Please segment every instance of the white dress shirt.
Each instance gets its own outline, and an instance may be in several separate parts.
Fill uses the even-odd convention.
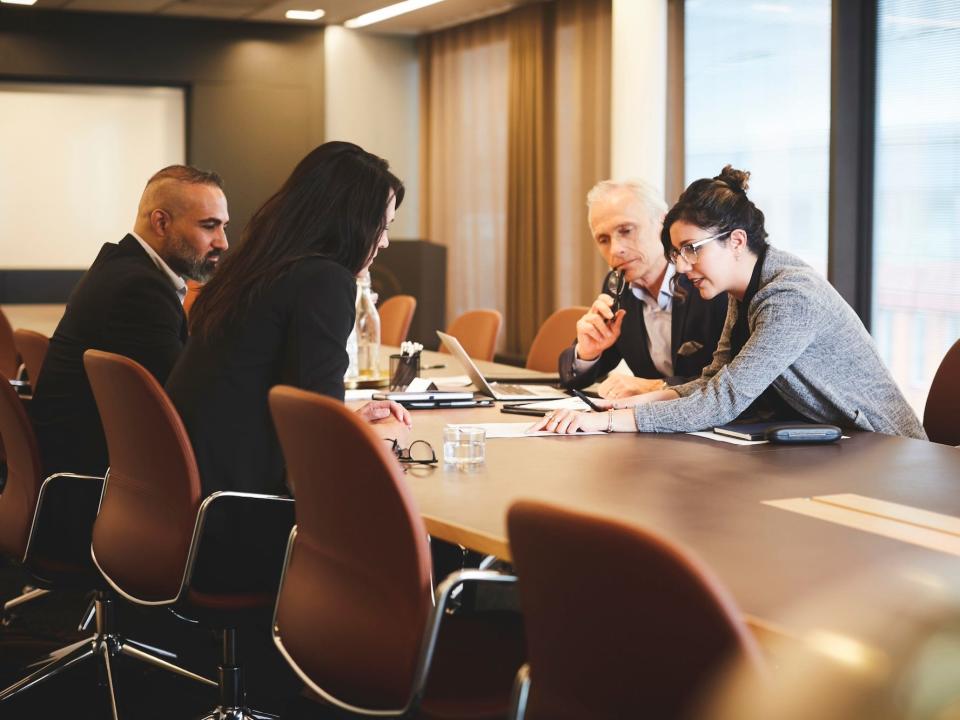
[[[672,324],[672,311],[673,295],[671,282],[676,272],[676,266],[669,262],[656,299],[642,286],[631,283],[630,290],[643,304],[644,323],[647,331],[648,350],[654,365],[665,378],[673,375],[673,367],[671,346]],[[581,374],[593,366],[599,358],[589,361],[575,357],[574,370],[577,374]]]

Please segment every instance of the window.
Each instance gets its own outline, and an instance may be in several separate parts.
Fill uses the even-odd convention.
[[[878,7],[876,140],[875,144],[873,318],[890,318],[873,326],[880,352],[912,405],[921,414],[932,378],[943,356],[957,338],[960,321],[960,85],[960,6],[952,0],[880,0]]]
[[[728,163],[752,173],[750,197],[765,214],[771,243],[802,257],[825,276],[827,254],[830,111],[830,54],[831,8],[829,0],[778,0],[771,2],[685,0],[685,182],[716,175]]]

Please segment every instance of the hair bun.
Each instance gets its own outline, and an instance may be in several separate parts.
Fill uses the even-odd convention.
[[[745,193],[749,187],[748,181],[750,176],[750,172],[736,169],[729,164],[722,169],[720,174],[713,179],[726,183],[733,191]]]

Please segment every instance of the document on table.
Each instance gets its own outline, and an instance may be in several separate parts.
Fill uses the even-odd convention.
[[[556,410],[566,409],[582,411],[586,411],[590,409],[582,400],[576,397],[565,398],[553,400],[547,400],[530,403],[518,403],[518,405],[528,409],[551,411]]]
[[[425,378],[438,387],[464,387],[469,385],[473,382],[467,375],[460,375],[456,376],[437,376]]]
[[[752,441],[730,436],[723,435],[712,431],[700,431],[696,432],[691,432],[687,434],[712,440],[736,445],[745,446],[763,444],[768,444],[769,440],[762,440]]]
[[[449,425],[448,427],[462,428],[467,427],[484,429],[487,439],[500,438],[544,437],[548,436],[557,437],[569,437],[589,435],[602,435],[607,433],[600,431],[589,431],[570,434],[560,434],[544,431],[528,432],[533,423],[523,422],[521,423],[486,423]]]

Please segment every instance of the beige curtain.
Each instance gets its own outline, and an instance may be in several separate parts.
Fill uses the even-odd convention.
[[[586,194],[592,186],[610,175],[610,150],[611,0],[559,0],[556,10],[555,73],[556,103],[555,138],[556,197],[555,206],[556,271],[555,306],[589,305],[599,292],[601,282],[607,269],[595,248],[587,222]]]
[[[553,309],[555,273],[553,223],[554,190],[553,153],[554,99],[553,70],[553,4],[538,3],[519,8],[509,15],[510,80],[509,89],[507,216],[507,352],[523,355],[533,339],[540,324]]]
[[[592,185],[610,174],[610,0],[560,0],[520,7],[506,14],[426,36],[421,39],[421,164],[423,175],[421,231],[425,238],[448,245],[448,320],[468,309],[497,307],[507,320],[498,349],[519,357],[525,354],[541,322],[557,307],[588,303],[597,295],[604,268],[592,244],[586,220],[585,194]]]
[[[487,308],[506,309],[506,201],[508,45],[506,17],[498,16],[421,37],[421,166],[424,180],[420,229],[424,238],[447,246],[447,321],[470,309]]]

